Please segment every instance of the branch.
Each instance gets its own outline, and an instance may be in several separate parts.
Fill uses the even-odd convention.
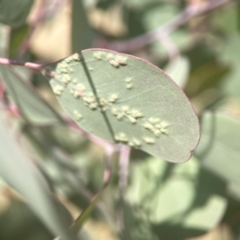
[[[13,65],[24,66],[31,69],[40,71],[43,66],[43,65],[35,63],[29,62],[23,62],[15,60],[12,60],[4,58],[0,58],[0,64],[5,65]]]
[[[108,48],[111,49],[122,52],[129,51],[131,51],[139,49],[155,41],[160,40],[168,35],[181,26],[187,22],[192,18],[206,13],[222,6],[233,1],[229,0],[212,0],[207,3],[195,6],[196,5],[189,6],[185,8],[185,10],[168,22],[156,29],[146,33],[138,37],[133,38],[129,40],[123,41],[116,41],[109,44],[108,43]]]

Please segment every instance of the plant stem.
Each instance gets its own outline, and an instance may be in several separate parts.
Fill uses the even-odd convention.
[[[126,51],[131,51],[139,49],[155,41],[160,40],[168,35],[181,26],[187,22],[192,18],[206,13],[224,5],[225,4],[232,2],[233,1],[227,0],[218,0],[216,1],[210,1],[207,3],[195,6],[196,5],[191,5],[187,7],[178,15],[168,22],[154,30],[153,30],[142,35],[125,41],[115,41],[111,43],[109,43],[107,47],[114,50],[119,51],[125,52]]]
[[[42,70],[40,69],[44,66],[43,65],[35,63],[29,62],[24,62],[15,60],[11,60],[6,58],[0,58],[0,64],[5,65],[13,65],[24,66],[31,69],[35,70],[39,70],[37,71]]]

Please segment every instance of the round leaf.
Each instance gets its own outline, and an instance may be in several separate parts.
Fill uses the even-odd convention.
[[[54,69],[54,77],[50,82],[54,92],[57,96],[60,103],[66,112],[84,129],[88,132],[111,142],[126,144],[132,147],[139,148],[157,157],[173,162],[183,162],[189,159],[192,151],[196,146],[199,140],[199,126],[198,119],[188,99],[179,87],[161,70],[147,61],[136,57],[107,50],[99,49],[91,49],[83,51],[81,54],[75,54],[49,66]]]

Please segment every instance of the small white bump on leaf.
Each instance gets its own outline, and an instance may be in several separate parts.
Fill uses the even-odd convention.
[[[161,131],[157,129],[155,129],[154,132],[155,136],[159,137],[161,135]]]
[[[75,61],[81,61],[81,57],[78,53],[74,53],[76,54],[72,55],[72,59]]]
[[[80,83],[80,84],[77,85],[76,88],[78,91],[85,91],[86,89],[85,85]]]
[[[152,131],[154,128],[152,124],[147,122],[143,124],[143,127],[147,129]]]
[[[114,57],[115,56],[111,53],[107,54],[107,58],[106,56],[107,60],[112,60]]]
[[[132,89],[133,85],[132,83],[127,83],[126,86],[127,89]]]
[[[122,106],[122,111],[125,113],[129,113],[130,109],[129,106]]]
[[[62,79],[62,82],[66,85],[71,81],[71,77],[68,75],[64,75]]]
[[[134,124],[138,121],[134,118],[135,117],[130,116],[128,116],[129,121]]]
[[[115,60],[113,59],[108,62],[113,66],[117,68],[119,67],[119,63]]]
[[[109,101],[113,103],[114,102],[118,99],[118,94],[111,94],[109,98]]]
[[[170,124],[168,122],[162,121],[161,124],[161,128],[167,128]]]
[[[111,108],[111,111],[114,116],[117,116],[118,114],[118,110],[115,108]]]
[[[155,140],[153,138],[149,137],[144,137],[143,140],[148,144],[154,144],[155,142]]]
[[[141,143],[138,139],[134,138],[133,137],[133,142],[135,146],[140,147],[141,145]]]
[[[127,57],[119,55],[117,55],[115,59],[120,65],[126,65],[127,63]]]
[[[126,77],[124,81],[127,83],[131,83],[132,79],[131,77],[127,77],[127,79]]]
[[[55,87],[53,91],[55,95],[59,96],[63,93],[61,92],[65,89],[63,87],[58,85],[58,86]]]
[[[82,119],[82,115],[76,110],[74,110],[74,113],[73,111],[75,119],[78,121]]]
[[[103,52],[94,52],[94,55],[93,53],[94,58],[98,59],[96,60],[101,60],[103,55]]]
[[[133,109],[132,108],[131,115],[135,118],[139,118],[143,117],[143,115],[139,110]]]
[[[151,124],[155,124],[161,121],[159,120],[161,119],[157,118],[151,117],[148,119]]]

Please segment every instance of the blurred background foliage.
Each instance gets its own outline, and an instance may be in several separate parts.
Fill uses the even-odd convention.
[[[207,0],[51,0],[0,0],[0,57],[46,64],[60,59],[80,50],[93,47],[107,48],[141,57],[164,69],[184,91],[193,105],[200,119],[202,136],[200,143],[189,162],[182,164],[172,164],[152,157],[138,150],[132,150],[129,173],[128,186],[124,195],[124,209],[119,201],[118,174],[118,154],[114,155],[112,162],[112,176],[110,184],[101,197],[89,219],[78,234],[67,229],[81,211],[87,207],[91,198],[102,186],[104,166],[104,149],[66,122],[67,116],[61,109],[50,89],[48,83],[41,75],[26,68],[13,66],[6,68],[0,65],[0,106],[1,110],[0,137],[0,240],[40,240],[54,239],[59,233],[63,239],[146,240],[240,240],[240,5],[239,1]],[[168,25],[177,17],[184,17],[187,11],[193,10],[199,11],[206,6],[210,9],[196,16],[191,16],[182,23],[180,18],[172,25]],[[165,26],[165,30],[151,35],[147,33]],[[121,210],[124,214],[123,220],[118,216]],[[176,27],[169,31],[172,26]]]

